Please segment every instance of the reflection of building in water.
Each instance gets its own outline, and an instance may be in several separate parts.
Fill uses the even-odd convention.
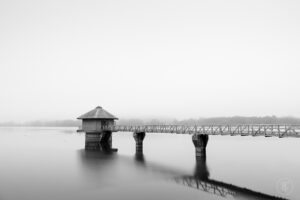
[[[79,150],[78,151],[78,156],[79,166],[84,168],[83,172],[92,171],[96,172],[101,170],[107,166],[109,166],[114,162],[116,162],[117,158],[112,152],[92,151],[87,151],[83,149]]]
[[[255,200],[259,199],[262,200],[281,199],[281,200],[285,198],[282,198],[273,196],[250,190],[251,189],[243,188],[234,185],[218,181],[210,179],[209,178],[209,172],[208,168],[206,164],[206,159],[204,158],[202,159],[197,159],[194,175],[195,176],[183,176],[175,178],[175,182],[183,185],[216,195],[227,198],[242,199],[251,199]]]

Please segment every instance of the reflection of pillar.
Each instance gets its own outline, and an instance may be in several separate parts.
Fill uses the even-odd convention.
[[[110,151],[112,148],[112,132],[110,131],[103,131],[101,135],[100,144],[101,150],[106,151]]]
[[[143,152],[143,141],[145,137],[145,132],[135,132],[134,131],[133,136],[136,142],[136,153],[138,154],[142,154]]]
[[[208,135],[202,134],[194,134],[192,137],[193,142],[196,150],[196,159],[201,159],[201,157],[206,157],[206,148],[208,141]]]
[[[101,133],[89,133],[87,132],[85,136],[85,149],[88,150],[100,150],[100,141]]]

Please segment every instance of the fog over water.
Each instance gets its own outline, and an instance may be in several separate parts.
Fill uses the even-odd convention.
[[[300,164],[298,157],[299,148],[298,140],[290,138],[278,138],[227,136],[210,136],[207,148],[207,157],[206,162],[196,164],[194,148],[190,135],[162,134],[147,134],[144,143],[144,155],[140,156],[135,156],[135,143],[131,133],[113,133],[113,146],[119,149],[118,153],[108,155],[97,152],[89,152],[84,150],[84,134],[77,134],[74,128],[0,128],[0,155],[1,159],[0,172],[0,199],[6,200],[29,199],[106,199],[223,199],[221,196],[187,186],[184,181],[203,181],[228,188],[234,192],[235,196],[226,196],[230,199],[254,199],[261,193],[273,197],[278,196],[290,199],[298,199],[299,194],[300,179],[298,171]]]
[[[76,133],[77,117],[99,105],[120,119],[119,124],[234,124],[265,123],[300,124],[300,95],[298,91],[300,68],[300,2],[275,0],[228,1],[216,0],[207,1],[189,0],[153,0],[149,1],[133,0],[53,0],[49,1],[27,0],[0,0],[0,126],[8,126],[0,128],[0,200],[45,200],[142,199],[186,199],[274,199],[280,197],[287,199],[300,199],[300,182],[299,139],[254,137],[209,136],[206,160],[195,161],[195,150],[190,135],[160,134],[147,134],[144,143],[144,154],[135,155],[135,143],[131,133],[113,133],[113,146],[119,149],[118,153],[108,154],[84,151],[84,134]],[[52,126],[40,128],[30,126]],[[72,126],[59,128],[53,126]]]

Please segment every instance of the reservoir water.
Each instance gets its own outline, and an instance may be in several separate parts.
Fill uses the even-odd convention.
[[[0,128],[0,200],[7,200],[54,200],[78,200],[101,199],[106,200],[115,199],[130,200],[141,199],[146,200],[159,199],[168,200],[183,199],[187,200],[202,199],[275,199],[300,199],[300,161],[299,157],[300,147],[300,139],[292,138],[278,138],[227,136],[210,136],[207,148],[207,158],[200,163],[195,161],[195,151],[190,135],[162,134],[148,133],[144,140],[144,155],[135,155],[135,144],[132,134],[123,132],[113,133],[113,147],[118,149],[118,153],[106,154],[98,152],[84,151],[84,134],[76,133],[76,128],[28,128]]]

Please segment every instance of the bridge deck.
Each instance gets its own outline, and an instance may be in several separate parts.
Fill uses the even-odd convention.
[[[175,125],[139,125],[135,126],[129,125],[122,125],[108,126],[102,127],[102,131],[125,132],[135,132],[158,133],[184,134],[195,134],[218,135],[224,135],[239,136],[237,135],[246,136],[254,136],[277,137],[300,137],[300,125],[290,125],[259,124],[255,125],[203,125],[199,126]],[[84,132],[80,126],[77,132]],[[100,132],[98,131],[86,131],[89,132]]]
[[[245,136],[254,136],[277,137],[300,137],[300,125],[288,125],[260,124],[255,125],[208,125],[196,126],[174,125],[150,125],[134,126],[118,125],[110,127],[106,127],[103,129],[110,130],[116,132],[118,131],[123,132],[136,132],[157,133],[163,133],[186,134],[196,134],[219,135],[229,135],[234,136],[238,135]]]

